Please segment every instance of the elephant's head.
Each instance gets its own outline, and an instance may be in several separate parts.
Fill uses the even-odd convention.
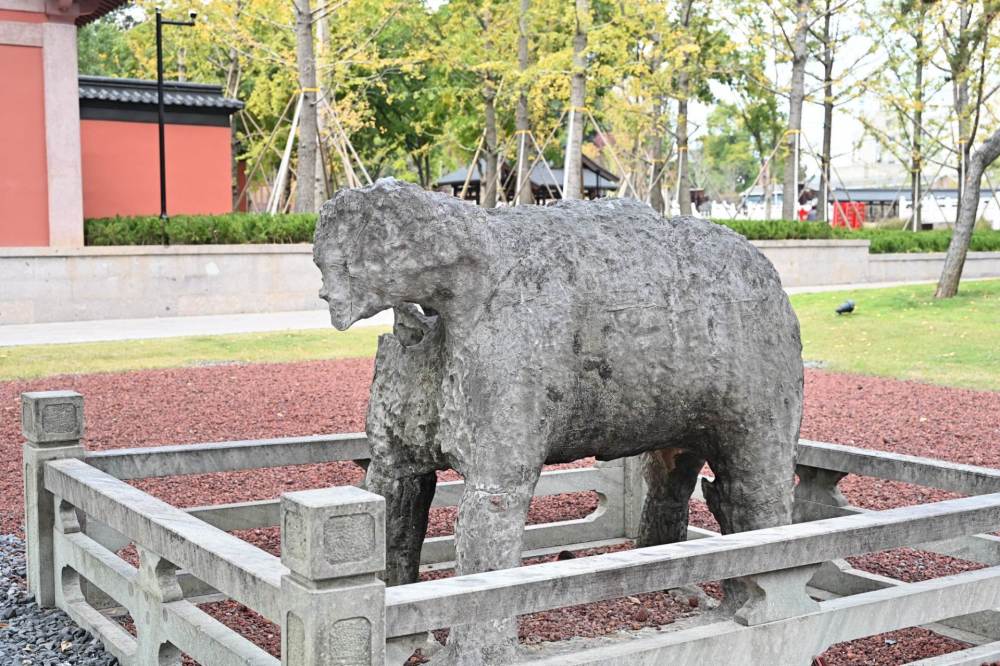
[[[464,281],[454,272],[470,265],[468,225],[460,223],[472,208],[451,197],[427,192],[416,186],[385,178],[363,188],[340,191],[321,208],[314,239],[314,261],[322,273],[323,286],[319,294],[329,305],[332,324],[342,331],[357,321],[404,302],[418,303],[439,309],[442,301],[454,298],[456,286]]]

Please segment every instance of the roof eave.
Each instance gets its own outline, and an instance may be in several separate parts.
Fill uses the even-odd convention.
[[[126,4],[129,0],[81,0],[79,3],[80,13],[75,20],[75,26],[81,27],[97,20],[105,15]]]

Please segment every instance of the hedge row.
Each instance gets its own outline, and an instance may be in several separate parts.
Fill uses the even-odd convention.
[[[827,224],[804,222],[793,222],[778,220],[757,221],[716,219],[714,222],[727,226],[750,240],[824,239],[847,238],[851,237],[851,232],[844,229],[836,229]]]
[[[248,213],[233,213],[223,215],[177,216],[169,219],[166,227],[169,244],[308,243],[312,240],[316,217],[312,214],[271,215]],[[946,250],[950,239],[950,230],[912,232],[897,230],[868,229],[853,231],[813,222],[715,220],[752,240],[821,239],[868,239],[871,253],[942,252]],[[163,241],[159,217],[121,217],[86,220],[85,235],[87,245],[157,245]],[[975,231],[970,246],[971,251],[1000,251],[1000,231]]]
[[[871,229],[851,230],[843,228],[833,228],[826,224],[813,222],[791,222],[779,220],[762,221],[714,220],[753,240],[814,239],[854,239],[871,241],[869,250],[872,254],[943,252],[947,250],[951,236],[951,230],[922,231],[917,233],[896,229]],[[970,251],[1000,251],[1000,231],[974,231],[970,244]]]
[[[945,230],[923,231],[916,233],[899,230],[859,230],[854,237],[870,239],[870,252],[878,254],[887,253],[946,252],[951,238],[951,231]],[[1000,231],[974,231],[970,243],[970,251],[1000,251]]]
[[[316,214],[293,214],[271,215],[255,213],[232,213],[221,215],[181,215],[170,217],[166,225],[166,235],[170,245],[193,244],[241,244],[300,243],[312,241],[316,218]],[[90,219],[85,221],[85,244],[105,246],[112,245],[157,245],[163,243],[163,226],[159,217],[150,216]]]

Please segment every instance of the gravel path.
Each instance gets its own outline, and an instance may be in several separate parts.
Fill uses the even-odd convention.
[[[0,657],[0,664],[7,666],[107,666],[118,662],[105,651],[101,643],[73,624],[68,616],[56,609],[40,609],[24,588],[25,569],[24,544],[18,537],[0,534],[0,595]]]
[[[87,407],[87,447],[97,449],[355,431],[361,430],[373,362],[367,358],[282,365],[223,366],[67,377],[0,383],[0,532],[20,533],[22,519],[20,466],[19,393],[28,390],[74,389],[85,395]],[[980,392],[807,370],[805,416],[802,434],[808,438],[1000,468],[1000,393]],[[350,462],[142,481],[136,485],[179,506],[271,498],[289,490],[360,481],[363,472]],[[663,595],[644,595],[639,601],[625,599],[535,614],[521,619],[521,637],[527,643],[573,636],[595,636],[618,629],[635,629],[670,622],[696,611],[686,600]],[[894,664],[960,649],[963,645],[921,629],[909,629],[832,647],[823,657],[823,664]],[[973,564],[905,548],[851,559],[855,566],[910,582],[976,568]],[[944,499],[953,495],[899,483],[848,476],[840,485],[853,504],[878,509]],[[242,631],[269,650],[277,649],[276,628],[234,603],[206,606],[216,618]],[[529,517],[531,523],[585,516],[596,504],[593,492],[536,499]],[[241,532],[239,536],[274,553],[278,546],[276,529]],[[452,533],[455,509],[435,509],[429,531],[434,535]],[[696,502],[691,521],[698,526],[715,527],[711,515]],[[717,585],[704,585],[706,591],[717,594]]]

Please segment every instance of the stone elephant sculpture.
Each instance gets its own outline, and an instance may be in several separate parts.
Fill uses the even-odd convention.
[[[367,187],[341,191],[321,208],[313,256],[324,277],[320,296],[328,302],[333,325],[341,330],[386,308],[396,308],[395,332],[380,339],[367,428],[373,451],[366,486],[387,499],[388,584],[414,582],[438,469],[456,468],[466,480],[456,528],[456,564],[459,575],[519,566],[525,517],[542,465],[595,456],[602,461],[644,453],[647,487],[639,546],[685,540],[690,496],[706,460],[716,477],[703,491],[725,534],[790,523],[796,447],[802,410],[803,374],[798,323],[771,262],[742,237],[721,226],[693,218],[664,219],[643,203],[621,199],[489,210],[389,179]],[[453,628],[440,659],[457,663],[510,663],[517,642],[514,619]]]

